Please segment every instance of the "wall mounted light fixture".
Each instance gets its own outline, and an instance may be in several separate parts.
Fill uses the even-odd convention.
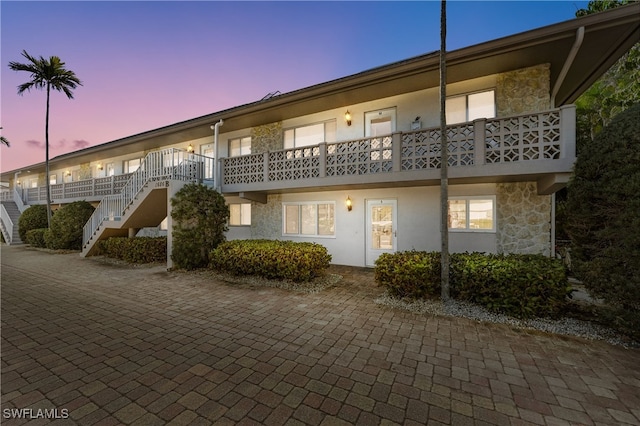
[[[65,176],[71,176],[71,172],[68,170],[66,171],[65,172]]]
[[[351,126],[352,122],[352,118],[350,112],[347,110],[344,116],[346,122],[348,126]]]
[[[348,196],[345,202],[346,206],[348,211],[352,211],[353,204],[352,201],[349,196]]]
[[[187,150],[189,153],[193,153],[194,152],[194,148],[192,144],[189,144],[187,148]]]
[[[103,166],[102,163],[98,163],[96,167],[97,167],[98,170],[103,170]]]

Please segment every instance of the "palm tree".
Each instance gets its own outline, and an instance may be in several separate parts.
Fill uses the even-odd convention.
[[[440,188],[441,200],[441,297],[444,302],[450,299],[449,276],[449,265],[450,261],[448,235],[448,148],[446,126],[446,22],[446,0],[441,0],[441,13],[440,32],[441,38],[440,61],[440,122],[441,144],[441,183]]]
[[[46,104],[45,136],[46,166],[46,186],[48,225],[50,227],[51,219],[51,205],[50,188],[49,165],[49,124],[50,102],[50,90],[62,91],[69,99],[73,99],[72,89],[82,84],[73,71],[65,69],[65,64],[58,56],[51,56],[48,60],[41,56],[38,58],[33,57],[23,50],[21,55],[27,59],[28,63],[9,62],[9,68],[15,71],[25,71],[31,74],[31,80],[18,86],[18,94],[22,95],[25,91],[29,91],[33,88],[40,89],[46,88],[47,97]]]

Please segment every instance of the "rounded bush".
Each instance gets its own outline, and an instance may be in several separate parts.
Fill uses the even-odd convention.
[[[209,253],[226,240],[225,233],[228,229],[229,209],[223,196],[215,190],[207,186],[195,184],[187,184],[171,198],[172,210],[171,215],[174,222],[172,234],[173,240],[171,257],[176,268],[191,270],[207,267],[209,263]]]
[[[18,220],[19,235],[21,240],[27,242],[27,232],[34,229],[48,228],[47,213],[47,209],[46,205],[32,205],[21,214]]]
[[[51,223],[50,232],[45,234],[46,246],[51,249],[59,249],[80,250],[82,246],[83,228],[95,209],[88,201],[78,201],[66,205],[59,209],[53,217]]]
[[[590,143],[584,146],[576,162],[573,177],[568,186],[567,213],[567,231],[572,241],[572,266],[577,276],[592,295],[630,312],[640,312],[640,212],[640,103],[615,117]]]
[[[320,275],[330,265],[331,257],[325,246],[315,243],[272,240],[234,240],[222,244],[210,253],[210,268],[236,275],[254,275],[269,279],[284,279],[296,282],[307,282]]]
[[[384,285],[389,293],[395,297],[420,298],[438,298],[441,290],[441,268],[439,252],[412,251],[385,253],[378,257],[375,263],[374,279],[380,285]]]
[[[41,228],[29,230],[26,234],[26,238],[25,242],[33,247],[44,248],[46,247],[45,235],[49,228]]]

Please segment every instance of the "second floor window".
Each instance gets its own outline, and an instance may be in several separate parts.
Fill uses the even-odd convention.
[[[229,157],[234,157],[244,155],[251,154],[251,137],[242,137],[244,138],[229,139]]]
[[[454,124],[472,121],[481,118],[493,118],[496,116],[495,97],[495,90],[480,92],[450,97],[446,98],[446,116],[447,124]]]
[[[330,121],[303,126],[287,129],[284,132],[284,148],[288,149],[314,145],[317,145],[323,142],[331,143],[336,141],[336,120]]]
[[[126,160],[123,164],[123,171],[125,174],[128,173],[132,173],[134,172],[140,167],[141,163],[141,159],[137,158],[139,159]]]

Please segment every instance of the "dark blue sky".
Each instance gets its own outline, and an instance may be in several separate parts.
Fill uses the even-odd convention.
[[[0,148],[2,170],[10,170],[44,160],[44,93],[33,92],[18,96],[15,88],[29,78],[28,74],[9,71],[8,61],[23,61],[20,53],[23,49],[35,56],[60,56],[85,84],[75,91],[75,99],[71,101],[59,93],[52,97],[50,138],[53,156],[261,99],[266,94],[277,90],[284,93],[439,49],[440,1],[389,2],[343,1],[302,2],[126,1],[17,2],[0,1],[1,52],[1,123],[3,135],[12,142],[12,146]],[[574,18],[576,10],[586,7],[587,1],[449,1],[447,5],[448,29],[447,48],[453,50]]]

